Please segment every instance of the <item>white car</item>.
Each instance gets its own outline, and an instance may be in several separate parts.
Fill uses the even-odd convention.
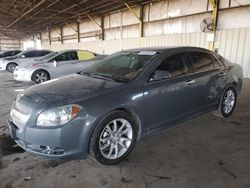
[[[18,65],[14,71],[14,79],[18,81],[32,82],[39,83],[65,75],[79,72],[83,70],[87,67],[104,58],[106,56],[96,54],[92,52],[88,51],[80,50],[66,50],[68,51],[53,52],[39,59],[37,59],[31,62],[23,62],[19,65]]]
[[[47,50],[26,50],[16,55],[0,59],[0,70],[8,70],[9,72],[13,72],[17,65],[23,62],[23,61],[28,62],[28,61],[32,61],[36,58],[38,58],[46,55],[52,52],[53,51]]]

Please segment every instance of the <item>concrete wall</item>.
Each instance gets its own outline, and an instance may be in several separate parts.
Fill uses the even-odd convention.
[[[0,35],[0,49],[3,50],[7,50],[20,49],[21,47],[21,41],[20,43],[19,39],[14,39],[6,36]]]
[[[108,15],[104,17],[104,41],[100,40],[101,36],[101,30],[94,22],[90,20],[79,24],[80,37],[80,43],[78,43],[76,30],[77,24],[65,25],[60,31],[60,28],[53,28],[50,33],[51,40],[48,39],[49,35],[48,31],[42,32],[42,47],[53,50],[70,49],[86,49],[101,53],[109,54],[122,49],[149,46],[189,45],[194,46],[200,46],[208,49],[207,34],[200,32],[200,24],[203,19],[211,16],[211,8],[207,0],[166,0],[153,3],[143,6],[144,37],[139,38],[139,24],[137,19],[130,11],[126,10]],[[248,54],[250,41],[249,35],[250,21],[250,0],[221,0],[220,7],[218,25],[218,31],[216,39],[216,47],[219,47],[219,52],[224,55],[229,59],[243,65],[244,69],[244,75],[250,78],[249,64],[250,66],[250,58]],[[140,7],[133,7],[134,11],[139,15]],[[95,18],[96,22],[101,26],[101,18]],[[63,35],[63,41],[62,43],[60,34],[61,30]]]

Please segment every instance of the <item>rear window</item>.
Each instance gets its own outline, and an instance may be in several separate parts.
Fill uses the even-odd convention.
[[[221,65],[215,57],[214,55],[208,53],[202,52],[191,52],[189,53],[192,59],[192,66],[194,70],[195,71],[197,72],[210,70],[221,67]]]
[[[37,51],[37,56],[39,57],[40,56],[44,56],[52,52],[50,51]]]
[[[79,60],[86,60],[93,59],[95,57],[94,53],[87,51],[77,51],[77,53]]]

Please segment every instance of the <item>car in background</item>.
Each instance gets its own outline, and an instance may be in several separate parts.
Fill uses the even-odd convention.
[[[22,52],[21,50],[7,50],[9,51],[0,52],[0,58],[2,58],[16,55]]]
[[[183,121],[210,111],[215,111],[216,116],[229,117],[235,109],[237,99],[242,87],[242,79],[243,75],[241,66],[230,62],[218,54],[205,49],[193,47],[167,47],[165,48],[146,48],[121,51],[109,56],[78,74],[70,75],[33,86],[19,93],[12,105],[9,124],[10,135],[22,148],[31,153],[50,159],[73,159],[86,158],[88,153],[99,162],[105,164],[115,164],[125,159],[132,150],[137,140],[153,132],[172,127]]]
[[[28,82],[32,81],[37,84],[43,82],[47,81],[51,79],[63,76],[69,74],[76,73],[81,71],[87,67],[104,58],[106,55],[100,55],[93,52],[88,51],[84,50],[67,50],[65,51],[53,52],[41,58],[37,59],[33,61],[25,62],[19,64],[14,71],[14,79],[18,81],[28,81]]]
[[[49,53],[53,52],[49,50],[26,50],[16,55],[9,57],[7,57],[0,59],[0,70],[6,70],[10,72],[13,72],[16,66],[22,62],[25,61],[25,62],[32,61],[36,58],[41,57],[48,54]]]

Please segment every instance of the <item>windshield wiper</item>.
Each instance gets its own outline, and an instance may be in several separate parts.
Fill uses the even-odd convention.
[[[91,75],[89,73],[84,71],[81,71],[76,74],[84,75],[89,76]]]

